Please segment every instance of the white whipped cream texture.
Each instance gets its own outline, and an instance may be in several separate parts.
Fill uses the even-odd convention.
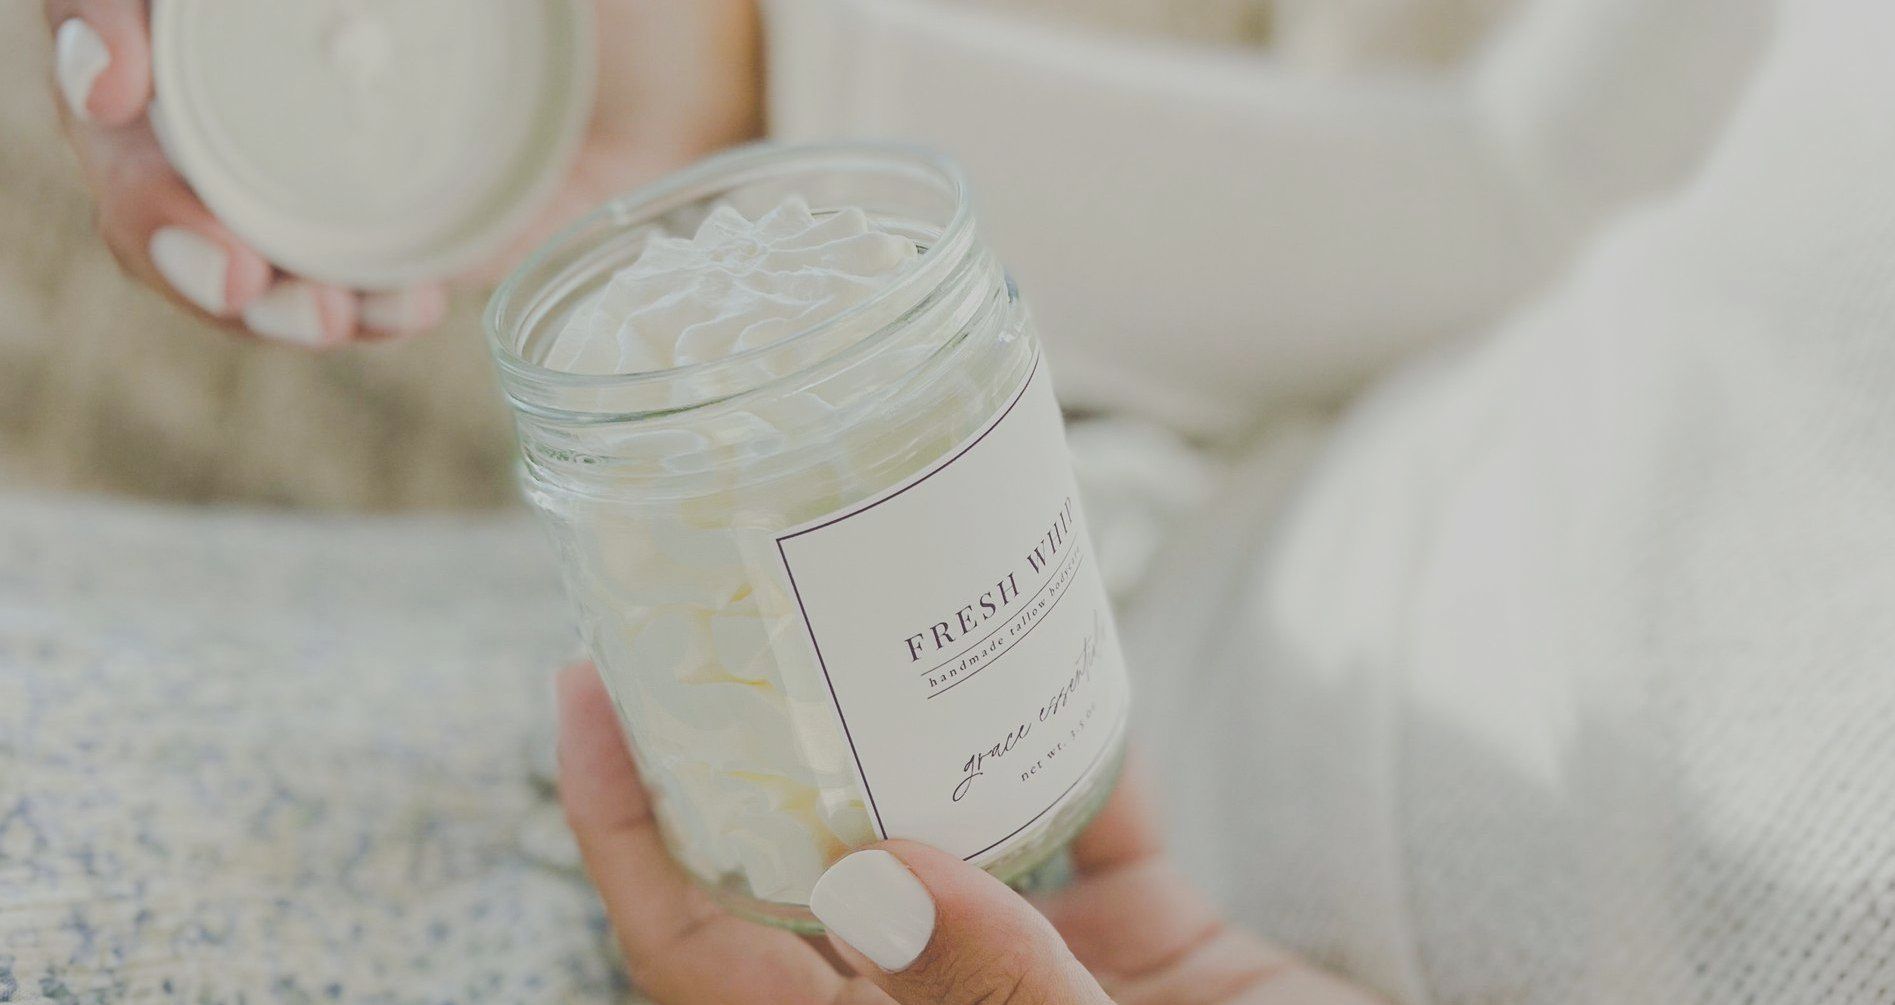
[[[765,346],[834,318],[873,295],[920,254],[911,240],[877,229],[858,207],[815,216],[801,197],[790,197],[753,221],[727,205],[712,210],[693,236],[652,238],[637,260],[615,274],[598,294],[569,319],[544,358],[547,368],[581,374],[639,373],[710,361]]]
[[[608,683],[637,743],[643,768],[676,851],[692,870],[713,883],[738,873],[754,897],[802,903],[827,864],[875,836],[793,601],[780,585],[758,579],[743,550],[769,540],[719,517],[661,507],[628,507],[581,522],[579,549],[597,560],[588,585],[610,613],[590,626]],[[727,205],[711,211],[691,237],[658,237],[566,321],[543,360],[550,369],[583,374],[640,373],[714,360],[768,345],[837,317],[880,291],[920,255],[912,240],[878,229],[857,207],[816,215],[802,198],[790,197],[753,221]],[[776,424],[819,417],[831,407],[817,396],[800,392],[770,403],[769,414],[727,416],[722,426],[759,454],[768,454],[785,437]],[[668,468],[701,457],[705,436],[692,429],[662,428],[629,433]],[[796,491],[818,495],[843,474],[816,465],[802,472]]]

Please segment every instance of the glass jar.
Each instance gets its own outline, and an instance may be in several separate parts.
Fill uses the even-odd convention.
[[[486,317],[503,387],[516,416],[525,491],[549,527],[584,636],[616,705],[673,856],[735,912],[809,931],[808,890],[831,861],[886,836],[927,840],[1014,882],[1053,857],[1099,807],[1118,772],[1127,704],[1122,657],[1089,546],[1038,341],[1012,282],[978,236],[961,172],[941,158],[905,147],[746,147],[608,204],[550,241],[497,290]],[[817,215],[858,206],[882,229],[914,240],[919,257],[865,302],[781,341],[721,359],[657,372],[602,376],[556,372],[539,365],[564,322],[655,236],[690,235],[713,208],[726,204],[753,218],[788,195],[802,196]]]

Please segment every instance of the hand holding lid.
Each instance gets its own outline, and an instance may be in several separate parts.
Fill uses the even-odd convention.
[[[188,0],[46,0],[67,132],[97,203],[100,233],[128,274],[226,329],[316,349],[428,329],[443,316],[446,282],[491,278],[517,254],[599,199],[756,130],[755,12],[748,0],[646,5],[564,0],[368,4],[345,0],[269,0],[232,6]]]

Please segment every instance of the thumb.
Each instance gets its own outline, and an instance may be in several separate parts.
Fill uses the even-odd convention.
[[[152,92],[151,53],[145,0],[48,0],[45,6],[48,20],[55,30],[55,68],[57,81],[71,111],[79,119],[110,127],[126,126],[143,115]]]
[[[862,974],[904,1005],[990,1003],[1017,1005],[1109,1005],[1109,999],[1094,978],[1079,964],[1051,924],[1023,898],[988,874],[947,853],[914,842],[892,841],[843,857],[826,871],[812,891],[810,909],[823,922],[839,952]]]

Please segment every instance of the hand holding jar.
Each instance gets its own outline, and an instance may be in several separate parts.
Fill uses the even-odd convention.
[[[893,841],[850,854],[828,869],[816,886],[811,906],[829,929],[826,947],[728,914],[669,857],[606,692],[591,666],[576,666],[560,674],[560,794],[592,878],[597,883],[633,980],[659,1003],[768,1002],[790,1005],[1013,1002],[1058,1005],[1158,1005],[1181,1002],[1238,1005],[1370,1005],[1379,1000],[1226,923],[1206,898],[1187,884],[1165,855],[1135,779],[1127,779],[1072,846],[1076,879],[1058,892],[1030,901],[960,858],[912,841]]]

